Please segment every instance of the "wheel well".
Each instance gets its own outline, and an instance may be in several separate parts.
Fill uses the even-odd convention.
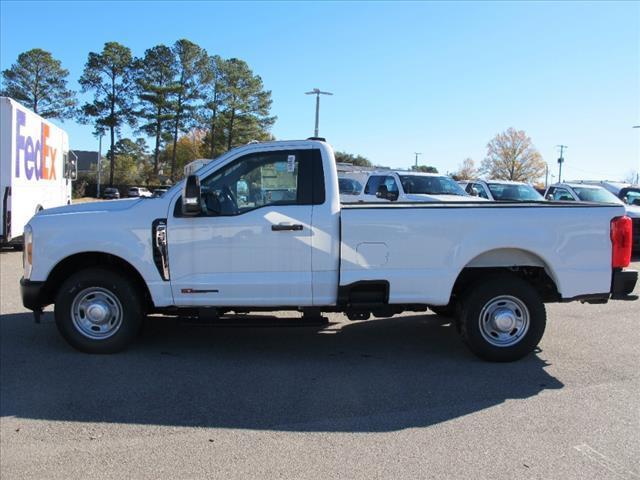
[[[132,280],[138,290],[144,296],[144,304],[148,307],[152,307],[152,299],[146,283],[140,273],[127,261],[117,256],[101,252],[85,252],[67,257],[58,263],[50,273],[46,281],[44,288],[44,299],[47,305],[53,303],[58,289],[67,278],[78,271],[93,267],[105,267],[123,275],[128,279]]]
[[[544,302],[554,302],[559,301],[561,297],[554,281],[548,274],[544,267],[538,266],[513,266],[509,267],[468,267],[464,268],[457,278],[452,291],[452,300],[464,293],[472,284],[485,280],[489,277],[507,273],[520,277],[535,288]]]

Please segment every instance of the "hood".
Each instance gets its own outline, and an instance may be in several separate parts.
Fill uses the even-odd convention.
[[[133,199],[89,202],[69,205],[47,209],[43,210],[36,215],[44,216],[66,214],[105,212],[119,211],[126,210],[143,201],[149,201],[150,199],[135,198]]]
[[[632,218],[640,218],[640,206],[634,205],[627,205],[625,204],[626,215]]]
[[[459,195],[437,194],[405,194],[406,201],[421,202],[484,202],[488,200],[479,197],[465,196]]]

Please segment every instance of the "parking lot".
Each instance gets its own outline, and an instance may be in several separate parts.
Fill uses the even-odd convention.
[[[436,315],[410,313],[396,318],[352,323],[340,315],[331,315],[327,327],[296,327],[250,319],[249,326],[237,327],[187,324],[168,318],[149,318],[138,342],[125,353],[109,356],[91,356],[72,351],[59,335],[49,312],[37,326],[20,302],[18,283],[21,273],[21,254],[4,250],[0,255],[1,282],[0,467],[3,478],[401,478],[519,478],[640,479],[640,302],[613,301],[606,305],[548,304],[548,326],[538,353],[514,364],[485,364],[467,351],[450,325]]]

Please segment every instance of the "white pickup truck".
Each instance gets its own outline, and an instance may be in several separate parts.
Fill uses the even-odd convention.
[[[343,312],[352,320],[391,316],[404,311],[449,310],[463,339],[477,355],[493,361],[512,361],[530,353],[542,338],[546,320],[544,303],[578,300],[597,304],[628,295],[636,284],[637,272],[624,269],[630,263],[631,225],[622,206],[543,202],[539,203],[439,202],[340,205],[334,153],[326,142],[314,140],[252,144],[232,150],[198,170],[160,197],[82,204],[45,210],[32,217],[25,230],[24,277],[21,281],[23,304],[38,316],[44,306],[55,303],[55,320],[62,335],[74,348],[91,353],[111,353],[125,348],[135,337],[146,312],[226,315],[230,312],[289,309],[313,316],[325,312]]]

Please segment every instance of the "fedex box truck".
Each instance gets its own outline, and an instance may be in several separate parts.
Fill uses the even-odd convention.
[[[67,133],[10,98],[0,96],[0,210],[2,214],[2,224],[0,230],[0,245],[19,242],[25,225],[33,215],[41,210],[71,203],[72,180],[76,177],[76,166],[69,156],[69,142]]]

